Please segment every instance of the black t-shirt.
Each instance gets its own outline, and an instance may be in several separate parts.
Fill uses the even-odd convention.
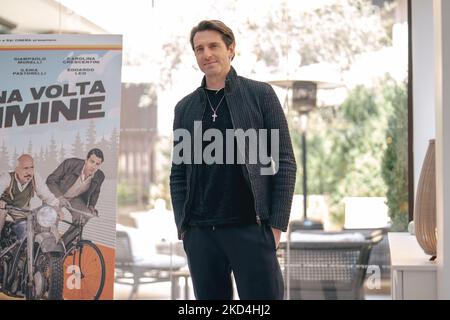
[[[204,157],[202,157],[202,164],[193,164],[193,200],[190,207],[189,225],[206,225],[245,224],[255,223],[256,215],[254,205],[254,198],[248,184],[243,176],[244,164],[237,164],[237,151],[236,140],[234,137],[234,159],[233,164],[226,164],[226,129],[234,129],[229,110],[224,95],[224,89],[218,91],[205,89],[208,96],[206,108],[202,120],[202,127],[203,135],[206,130],[213,128],[220,130],[223,140],[223,164],[215,163],[206,165]],[[212,141],[203,141],[202,150],[215,141],[213,137]],[[216,114],[215,121],[213,121],[213,109],[216,110]],[[214,157],[216,152],[207,152]]]

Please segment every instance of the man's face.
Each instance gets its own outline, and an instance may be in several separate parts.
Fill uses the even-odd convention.
[[[25,157],[21,159],[20,159],[16,168],[16,174],[18,179],[21,184],[25,184],[26,183],[32,179],[34,175],[34,168],[33,159],[29,157]]]
[[[85,166],[84,173],[86,176],[90,176],[94,174],[99,168],[102,163],[102,159],[92,154],[89,158],[85,160]]]
[[[225,78],[230,69],[231,58],[234,53],[234,44],[227,48],[219,32],[211,30],[207,30],[205,31],[201,31],[196,33],[193,39],[195,56],[199,67],[206,76],[207,77],[221,77]]]

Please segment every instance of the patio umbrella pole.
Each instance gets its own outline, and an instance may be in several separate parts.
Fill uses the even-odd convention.
[[[307,161],[306,154],[307,150],[306,143],[306,131],[307,130],[303,131],[301,136],[302,144],[302,156],[303,176],[303,219],[305,223],[307,220]]]
[[[290,259],[290,227],[287,234],[287,239],[286,258],[286,266],[285,264],[286,276],[287,280],[286,281],[286,291],[287,289],[286,298],[288,300],[290,300],[290,266],[291,268]]]
[[[302,149],[302,158],[303,180],[303,219],[300,223],[296,224],[296,229],[303,230],[323,230],[323,225],[320,221],[310,220],[307,217],[307,198],[308,194],[307,189],[307,153],[306,128],[303,128],[301,133]]]

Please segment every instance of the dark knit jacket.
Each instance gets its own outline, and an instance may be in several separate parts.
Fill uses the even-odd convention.
[[[234,128],[246,130],[251,129],[279,129],[279,169],[275,175],[261,175],[260,169],[266,167],[258,162],[257,164],[248,164],[249,147],[247,142],[244,150],[238,150],[245,155],[246,163],[243,167],[244,176],[249,185],[254,197],[256,214],[255,221],[266,220],[269,225],[283,231],[287,231],[296,177],[296,164],[286,118],[279,101],[273,89],[269,84],[245,78],[238,75],[232,66],[225,82],[225,97],[230,113]],[[170,188],[172,202],[179,239],[186,228],[186,217],[192,197],[190,193],[191,186],[192,164],[172,164],[170,179]],[[174,130],[182,128],[188,130],[191,136],[191,157],[193,160],[194,152],[194,121],[201,121],[207,102],[206,95],[203,89],[207,83],[204,77],[201,87],[185,97],[176,105],[173,128]],[[196,134],[201,136],[201,132],[196,132]]]
[[[77,158],[71,158],[63,161],[47,178],[46,183],[50,191],[57,197],[63,196],[77,180],[81,174],[85,161]],[[101,186],[105,178],[104,174],[101,170],[97,170],[92,178],[89,189],[79,196],[85,202],[86,206],[95,207],[100,193]]]

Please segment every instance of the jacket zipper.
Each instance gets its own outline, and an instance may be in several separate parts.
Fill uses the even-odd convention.
[[[245,170],[247,171],[248,179],[250,186],[251,191],[253,196],[254,202],[254,206],[256,214],[256,224],[257,222],[258,226],[261,226],[261,219],[257,212],[256,199],[253,186],[247,164],[245,160],[245,154],[242,158],[244,159]],[[231,121],[233,126],[233,129],[236,130],[236,127],[234,121],[233,115],[231,109],[232,108],[229,108]],[[242,154],[239,149],[240,148],[236,148],[237,150],[241,155],[242,157]],[[227,99],[225,95],[225,100],[227,104],[228,105],[229,105]]]
[[[191,185],[191,178],[192,170],[190,170],[189,175],[189,177],[187,177],[187,192],[186,199],[184,203],[183,210],[183,218],[186,218],[186,208],[190,199],[189,197],[190,193]],[[206,99],[204,99],[205,101],[202,114],[201,120],[203,120],[203,119],[207,105],[206,103]],[[191,161],[195,160],[193,159],[195,158],[191,158]],[[202,89],[203,94],[205,94],[203,90]],[[193,154],[192,152],[192,156],[194,156]],[[204,134],[202,133],[201,133],[202,135]],[[193,166],[193,163],[192,164]]]

